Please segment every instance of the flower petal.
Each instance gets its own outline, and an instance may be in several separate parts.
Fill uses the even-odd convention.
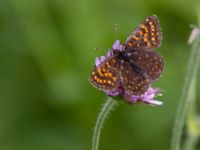
[[[114,50],[119,48],[120,46],[120,41],[118,40],[116,40],[113,45],[112,48]]]
[[[124,95],[125,100],[126,100],[131,104],[138,102],[143,102],[148,104],[157,105],[162,105],[163,103],[163,102],[155,100],[154,99],[155,96],[157,96],[157,93],[158,95],[160,90],[156,88],[154,89],[150,87],[144,94],[138,96],[134,95],[129,95],[125,90]]]
[[[111,56],[111,51],[109,49],[106,56],[109,57]]]
[[[96,67],[101,63],[99,58],[97,56],[95,60],[95,65]]]
[[[151,100],[147,101],[143,101],[146,102],[149,104],[156,105],[162,105],[163,103],[163,102],[155,100]]]
[[[105,56],[101,56],[100,59],[101,63],[102,62],[107,58]]]
[[[118,86],[115,90],[112,90],[108,91],[108,90],[104,92],[108,95],[111,96],[122,96],[124,92],[124,88],[122,86]]]
[[[117,90],[113,91],[105,91],[106,95],[111,96],[118,96],[120,92]]]

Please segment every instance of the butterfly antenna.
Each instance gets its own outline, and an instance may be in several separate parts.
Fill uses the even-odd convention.
[[[118,24],[116,22],[114,25],[114,35],[115,41],[117,39],[118,35]]]
[[[102,48],[96,47],[92,49],[99,54],[103,53],[101,51],[103,50],[104,53],[104,50]],[[105,52],[106,52],[106,51],[105,50]]]
[[[97,47],[95,47],[94,50],[96,51],[103,50],[101,48]]]

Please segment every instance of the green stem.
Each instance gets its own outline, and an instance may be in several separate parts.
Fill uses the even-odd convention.
[[[107,101],[104,103],[102,108],[98,116],[94,130],[93,135],[92,143],[92,147],[91,150],[98,150],[99,146],[100,135],[101,131],[102,128],[106,118],[109,114],[111,110],[113,110],[118,103],[117,101],[110,97],[109,97]]]
[[[184,143],[184,150],[193,150],[195,146],[199,136],[198,129],[198,119],[196,113],[195,105],[196,95],[196,83],[195,79],[193,79],[192,84],[190,91],[190,97],[191,101],[188,112],[187,113],[187,117],[186,121],[187,127],[187,137]]]
[[[173,131],[172,141],[171,146],[171,150],[180,150],[181,136],[182,136],[183,128],[185,120],[186,113],[190,104],[190,90],[192,86],[192,81],[196,79],[197,75],[198,65],[199,67],[200,55],[200,35],[198,34],[192,46],[192,51],[189,60],[187,70],[187,72],[183,88],[181,97],[179,103],[176,115],[175,120]]]
[[[188,135],[188,137],[187,137],[185,145],[184,150],[194,150],[196,144],[198,140],[198,136],[196,135]]]

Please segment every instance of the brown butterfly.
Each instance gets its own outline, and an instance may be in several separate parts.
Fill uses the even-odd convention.
[[[142,22],[131,34],[124,43],[122,49],[124,50],[114,49],[113,54],[105,59],[105,60],[95,67],[90,77],[90,81],[94,87],[104,91],[112,91],[121,86],[131,95],[140,95],[146,92],[150,84],[155,80],[159,78],[163,71],[164,63],[162,56],[158,53],[152,50],[159,47],[161,43],[162,35],[159,22],[157,16],[153,15],[148,17],[144,20]]]

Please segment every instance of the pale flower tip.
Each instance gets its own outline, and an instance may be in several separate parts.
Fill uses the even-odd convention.
[[[106,56],[109,57],[111,56],[111,51],[110,50],[108,51]]]
[[[97,67],[100,63],[100,61],[98,57],[96,57],[95,62],[95,66]]]
[[[105,56],[101,56],[100,59],[101,63],[102,62],[106,59]]]
[[[120,46],[120,41],[118,40],[116,40],[113,45],[112,48],[114,50],[119,48]]]
[[[158,105],[159,106],[163,105],[163,102],[155,100],[151,100],[146,103],[148,103],[154,105]]]
[[[162,95],[164,94],[160,93],[155,96],[164,96]]]
[[[190,35],[188,40],[188,44],[192,44],[195,39],[197,38],[200,33],[200,29],[196,27],[193,27],[193,28]]]
[[[121,44],[119,47],[120,52],[121,51],[123,51],[123,46]]]

